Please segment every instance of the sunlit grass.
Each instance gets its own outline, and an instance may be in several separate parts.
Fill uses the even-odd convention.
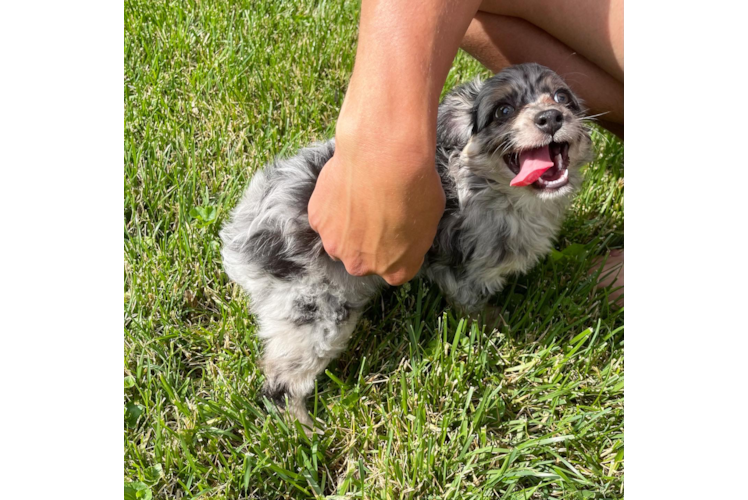
[[[594,134],[599,156],[588,169],[588,179],[565,224],[554,253],[527,275],[515,278],[493,301],[502,314],[496,330],[458,316],[427,283],[417,282],[385,292],[366,312],[345,354],[321,376],[308,408],[325,424],[324,434],[309,439],[279,416],[258,394],[263,377],[255,364],[261,351],[243,293],[221,272],[218,231],[254,171],[276,155],[289,154],[302,145],[331,136],[353,62],[357,27],[358,4],[331,2],[159,2],[127,0],[125,4],[125,175],[124,212],[125,288],[124,311],[125,345],[125,483],[138,498],[303,498],[333,496],[341,498],[615,498],[623,496],[623,314],[608,307],[605,292],[597,291],[587,272],[593,258],[623,244],[623,145],[606,134]],[[486,71],[462,52],[450,73],[447,88]]]

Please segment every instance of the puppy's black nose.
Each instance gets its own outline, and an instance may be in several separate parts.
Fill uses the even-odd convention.
[[[561,128],[564,120],[563,115],[559,110],[553,109],[548,109],[537,114],[535,118],[535,123],[540,130],[551,135]]]

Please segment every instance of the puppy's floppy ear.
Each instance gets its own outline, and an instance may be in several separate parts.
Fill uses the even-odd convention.
[[[475,132],[474,105],[482,84],[481,79],[476,79],[454,89],[446,95],[440,106],[437,122],[437,134],[441,145],[458,145],[462,147]]]

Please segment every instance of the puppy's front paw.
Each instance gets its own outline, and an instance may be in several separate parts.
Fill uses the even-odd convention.
[[[476,309],[464,309],[458,308],[457,310],[461,316],[469,319],[482,326],[486,326],[490,330],[497,328],[504,324],[504,319],[501,315],[501,308],[499,307],[486,304]]]
[[[469,317],[474,321],[490,330],[497,329],[505,323],[505,322],[501,313],[502,309],[500,307],[492,305],[485,305],[477,311],[470,314]]]

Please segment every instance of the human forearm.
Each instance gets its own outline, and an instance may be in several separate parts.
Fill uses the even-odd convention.
[[[436,112],[441,91],[461,40],[480,3],[478,0],[433,0],[425,2],[409,2],[401,0],[363,0],[362,4],[358,45],[355,65],[345,102],[341,111],[338,134],[352,128],[351,133],[360,133],[359,123],[371,127],[374,122],[388,128],[382,132],[392,141],[407,141],[411,147],[423,146],[424,151],[434,151]]]
[[[336,129],[336,148],[334,156],[323,168],[309,204],[309,224],[320,234],[326,251],[331,257],[341,260],[351,275],[379,274],[390,284],[401,284],[416,274],[435,235],[445,201],[440,179],[434,164],[437,110],[440,93],[462,37],[478,6],[478,0],[432,0],[418,5],[402,0],[363,0],[356,63]]]

